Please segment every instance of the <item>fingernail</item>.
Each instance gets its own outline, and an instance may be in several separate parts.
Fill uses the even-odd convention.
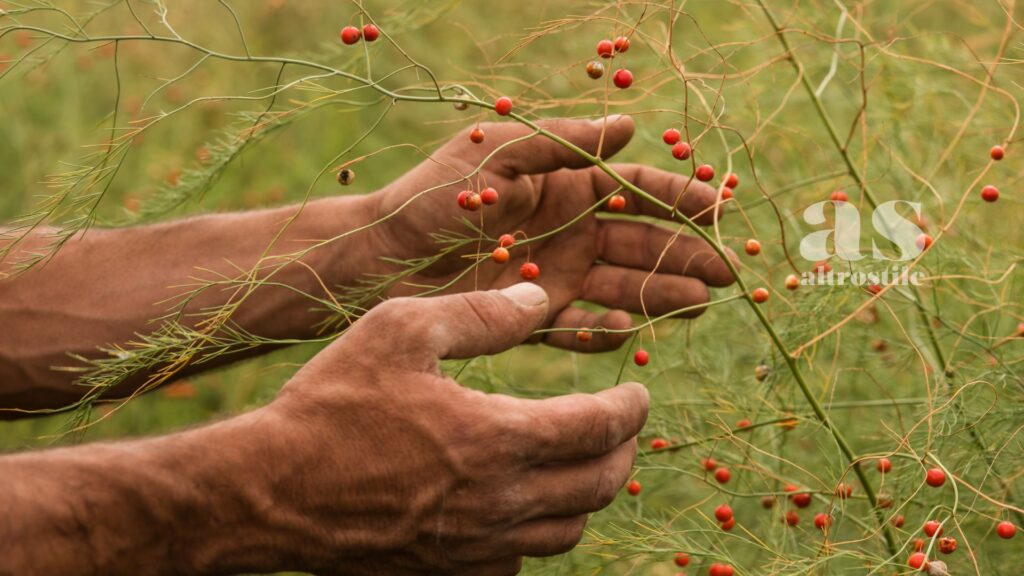
[[[615,114],[603,118],[599,118],[592,121],[592,123],[598,125],[602,124],[606,122],[610,124],[614,123],[618,121],[622,118],[622,114]]]
[[[534,283],[522,282],[501,290],[500,293],[517,303],[518,305],[526,307],[532,307],[544,304],[548,301],[548,297],[544,289]]]

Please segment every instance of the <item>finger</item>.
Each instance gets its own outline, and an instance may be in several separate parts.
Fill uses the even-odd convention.
[[[457,569],[452,574],[459,576],[513,576],[520,573],[522,566],[522,556],[515,556],[481,563]]]
[[[545,557],[567,553],[581,541],[588,517],[585,514],[568,518],[545,518],[530,520],[518,525],[510,530],[495,543],[503,549],[510,550],[525,556],[536,557]]]
[[[649,394],[645,387],[636,383],[625,383],[594,394],[572,394],[540,400],[519,400],[503,414],[513,422],[509,429],[523,438],[524,453],[531,464],[541,464],[594,458],[606,454],[639,433],[647,419]]]
[[[714,209],[717,197],[717,190],[710,185],[682,175],[639,164],[612,164],[611,168],[626,180],[670,206],[676,207],[681,213],[702,225],[710,225],[722,212],[722,205]],[[635,195],[627,190],[620,190],[620,184],[604,172],[596,168],[592,168],[592,175],[594,179],[594,190],[597,198],[601,199],[617,191],[625,196],[627,200],[624,212],[671,219],[671,212]]]
[[[626,330],[632,326],[632,319],[627,312],[620,310],[611,310],[601,313],[590,311],[575,306],[571,306],[558,313],[552,324],[553,328],[570,329],[574,331],[559,331],[546,334],[544,341],[547,345],[584,352],[598,352],[618,349],[631,335],[626,332],[605,332],[601,329],[616,330]]]
[[[503,123],[488,123],[481,126],[487,135],[485,142],[479,145],[461,144],[467,146],[474,146],[474,151],[485,155],[500,149],[493,158],[494,167],[501,169],[509,176],[524,174],[541,174],[565,168],[577,169],[592,166],[588,160],[563,145],[539,133],[531,127],[518,123],[507,122]],[[575,145],[590,154],[608,158],[623,148],[631,139],[635,129],[634,122],[630,116],[617,115],[595,120],[554,119],[537,122],[540,127]],[[520,138],[527,139],[504,146],[510,142]],[[459,140],[468,143],[468,138]]]
[[[354,324],[342,340],[358,347],[360,352],[353,357],[392,358],[397,362],[410,362],[420,367],[435,364],[438,359],[465,358],[498,353],[521,343],[546,320],[549,299],[544,289],[532,283],[520,283],[501,290],[472,292],[429,298],[394,298],[379,305]]]
[[[709,294],[707,286],[700,280],[690,277],[648,272],[648,271],[609,265],[597,265],[592,268],[584,281],[581,299],[610,308],[619,308],[635,313],[650,316],[661,316],[683,308],[698,307],[680,313],[680,317],[693,318],[703,313],[704,308],[699,306],[708,302]]]
[[[679,234],[658,226],[644,223],[621,220],[602,220],[599,224],[597,240],[598,244],[598,257],[605,262],[620,266],[644,270],[655,270],[662,273],[683,275],[699,279],[709,286],[718,287],[728,286],[734,282],[734,277],[724,261],[704,239],[689,235]],[[730,250],[726,249],[733,261],[738,262]]]
[[[527,496],[531,510],[528,517],[572,516],[601,510],[613,501],[629,478],[637,451],[637,444],[635,436],[608,453],[597,458],[569,463],[560,463],[534,468],[525,475],[524,487],[535,487]]]

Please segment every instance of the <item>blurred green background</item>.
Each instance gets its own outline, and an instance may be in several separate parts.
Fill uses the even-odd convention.
[[[1006,341],[1022,318],[1021,276],[1013,267],[1022,255],[1020,186],[1024,172],[1014,145],[986,177],[1004,192],[997,206],[983,204],[972,187],[991,147],[1015,131],[1024,82],[1020,30],[1004,35],[1008,8],[1020,23],[1024,9],[996,1],[786,2],[769,0],[807,74],[822,100],[853,160],[880,198],[922,201],[930,233],[957,218],[922,266],[934,279],[923,291],[936,339],[955,375],[946,382],[926,328],[908,294],[893,292],[873,314],[862,315],[805,353],[805,374],[861,454],[900,450],[901,436],[920,453],[932,452],[994,499],[1010,499],[995,477],[1001,474],[1015,494],[1024,494],[1019,340]],[[800,237],[812,229],[800,220],[801,209],[842,187],[867,219],[870,212],[765,17],[754,2],[703,0],[677,3],[368,1],[362,5],[408,54],[444,82],[459,82],[484,99],[507,93],[536,118],[631,113],[637,118],[638,134],[620,158],[680,170],[659,139],[664,128],[687,123],[701,160],[740,175],[736,204],[720,228],[723,242],[738,250],[748,236],[763,242],[763,257],[743,259],[750,280],[779,288],[790,269],[780,248],[785,243],[800,268],[811,268],[795,251]],[[602,389],[622,377],[648,383],[654,402],[644,442],[657,435],[679,442],[724,437],[669,454],[643,454],[637,464],[645,492],[636,500],[625,496],[594,519],[584,544],[567,557],[527,562],[527,573],[673,574],[672,553],[692,550],[701,562],[730,559],[740,574],[865,574],[884,560],[879,537],[855,523],[872,524],[861,490],[837,516],[832,548],[824,548],[807,515],[796,530],[779,525],[781,506],[762,512],[757,494],[776,492],[782,479],[828,493],[846,466],[828,433],[815,423],[764,332],[744,304],[712,309],[696,322],[667,322],[638,336],[654,359],[644,370],[628,363],[629,349],[591,357],[531,346],[471,362],[459,380],[480,389],[536,396]],[[15,32],[0,38],[0,62],[27,58],[0,78],[0,160],[0,213],[8,220],[32,210],[53,174],[64,172],[108,137],[116,101],[119,134],[134,120],[177,111],[136,140],[96,213],[99,225],[132,224],[198,171],[197,153],[225,146],[268,102],[248,99],[276,83],[277,65],[209,60],[180,82],[152,92],[196,63],[196,52],[170,43],[123,42],[117,52],[119,79],[115,79],[113,45],[43,46],[40,34]],[[332,78],[319,85],[347,92],[246,149],[229,164],[209,190],[156,220],[212,211],[252,209],[334,194],[372,192],[420,161],[409,148],[394,149],[358,164],[358,183],[345,189],[317,174],[377,120],[388,103],[352,83]],[[193,378],[139,398],[88,429],[86,441],[155,434],[239,413],[269,401],[294,370],[319,349],[305,344]],[[341,1],[247,1],[233,2],[252,54],[297,57],[365,75],[368,61],[376,78],[408,63],[387,41],[344,49],[336,39],[340,26],[360,20],[356,6]],[[468,124],[493,117],[443,104],[397,104],[349,157],[405,142],[431,149]],[[863,303],[866,294],[850,286],[779,292],[766,309],[791,348],[833,325]],[[1023,539],[1002,543],[990,533],[998,507],[962,491],[957,513],[974,554],[965,551],[946,559],[956,574],[1019,574]],[[188,0],[171,4],[168,21],[188,40],[228,54],[244,53],[230,14],[214,1]],[[907,509],[899,544],[910,546],[921,521],[950,503],[950,493],[916,492],[921,478],[911,461],[899,460],[884,489]],[[637,76],[633,89],[620,92],[584,74],[598,39],[630,32],[633,46],[620,60]],[[722,495],[695,463],[710,452],[733,467],[733,503],[743,529],[723,534],[708,516]],[[49,446],[68,419],[61,415],[0,424],[0,446],[8,450]],[[114,3],[86,26],[93,35],[139,34],[123,3]],[[741,417],[762,421],[800,416],[796,431],[768,425],[742,438],[725,433]],[[276,111],[327,95],[308,85],[277,96]],[[407,68],[384,81],[390,88],[425,86],[427,75]],[[974,424],[1001,466],[995,474],[965,429]],[[66,32],[67,21],[50,12],[16,20]],[[984,80],[1003,42],[1007,47],[992,85],[982,94]],[[970,386],[961,411],[943,403],[960,386]],[[102,4],[60,1],[71,14],[84,15]],[[151,4],[139,2],[145,23],[159,29]],[[753,378],[758,363],[771,365],[772,375],[762,383]],[[902,570],[903,554],[884,573]],[[989,284],[953,275],[999,279]]]

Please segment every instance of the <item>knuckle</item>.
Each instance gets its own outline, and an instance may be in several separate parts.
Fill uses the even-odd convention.
[[[624,479],[620,482],[620,475],[613,467],[603,467],[599,472],[592,499],[593,507],[587,511],[596,511],[605,508],[613,502],[619,490],[624,483]]]
[[[399,297],[386,300],[376,306],[361,318],[364,326],[373,325],[375,328],[381,325],[385,326],[401,322],[413,315],[409,314],[410,307],[415,305],[415,299],[404,297]]]
[[[607,452],[614,446],[616,437],[618,433],[618,425],[614,417],[614,407],[607,399],[593,396],[592,409],[588,412],[589,416],[588,428],[591,432],[596,451]]]

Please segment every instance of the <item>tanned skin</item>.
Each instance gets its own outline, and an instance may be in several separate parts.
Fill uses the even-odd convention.
[[[531,401],[466,389],[439,371],[438,360],[499,353],[525,341],[542,326],[629,328],[630,312],[656,315],[707,302],[709,286],[726,286],[733,280],[725,265],[705,242],[647,223],[589,217],[529,248],[542,272],[537,284],[516,284],[526,250],[516,250],[506,265],[487,263],[437,297],[412,299],[401,285],[297,373],[269,405],[218,423],[158,438],[36,451],[0,457],[0,574],[218,574],[296,570],[327,574],[516,574],[524,557],[564,553],[579,541],[589,513],[607,506],[628,478],[649,404],[646,389],[626,383],[602,392]],[[52,368],[75,365],[68,353],[99,358],[98,349],[155,329],[184,285],[258,267],[257,276],[323,298],[326,286],[353,285],[363,274],[394,271],[381,258],[412,259],[436,253],[429,234],[456,228],[464,213],[453,200],[465,182],[420,192],[460,178],[502,145],[532,133],[517,123],[483,124],[487,140],[477,146],[463,132],[416,168],[375,194],[325,199],[273,210],[204,216],[152,226],[88,232],[73,239],[42,266],[0,281],[0,411],[7,418],[70,405],[84,394],[70,373]],[[612,179],[551,141],[535,136],[498,151],[481,175],[502,194],[497,208],[485,209],[485,231],[492,236],[519,230],[532,237],[561,226],[618,188]],[[298,291],[264,285],[252,292],[231,319],[253,334],[279,339],[310,337],[322,317]],[[713,221],[714,189],[681,176],[638,165],[617,165],[622,175],[705,225]],[[627,144],[634,130],[630,117],[614,117],[601,121],[552,121],[544,125],[587,151],[609,157]],[[547,334],[547,344],[585,351],[614,350],[628,336],[598,332],[584,344],[569,331]],[[415,284],[446,284],[466,266],[466,252],[450,256],[411,280]],[[236,291],[213,288],[186,305],[180,320],[195,323],[197,312],[224,304]],[[46,245],[46,230],[19,242],[0,270]],[[666,218],[671,215],[627,194],[627,213]],[[343,234],[292,263],[279,267],[287,255]],[[107,397],[130,395],[149,375],[141,374]],[[602,315],[572,305],[582,299],[608,308]]]

